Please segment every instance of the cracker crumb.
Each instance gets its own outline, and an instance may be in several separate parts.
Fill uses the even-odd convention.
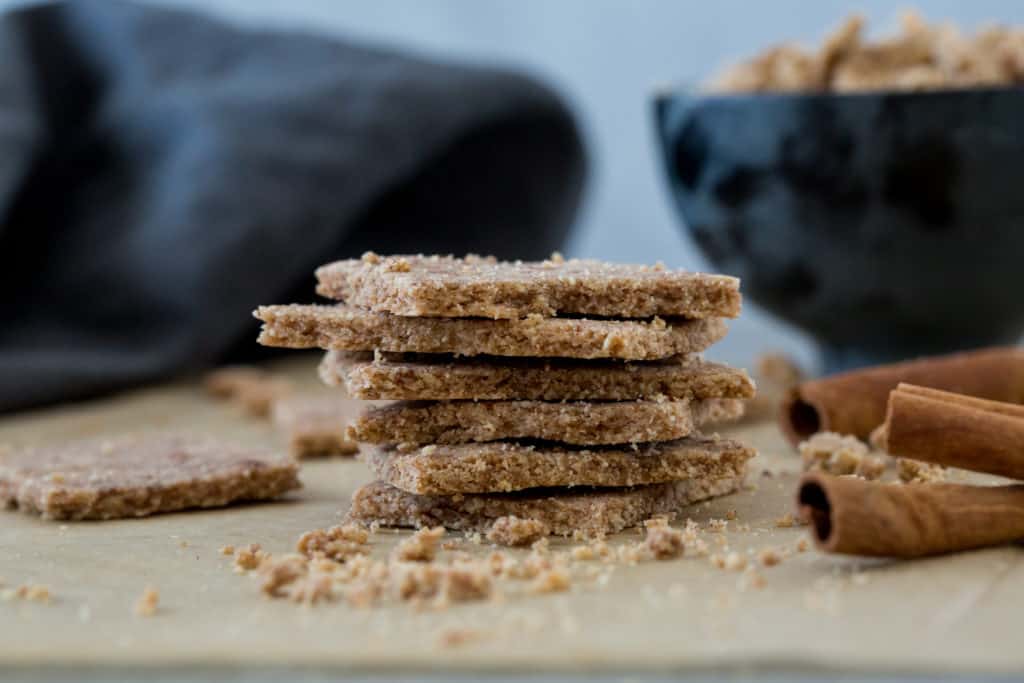
[[[761,565],[765,567],[770,567],[778,565],[782,561],[782,557],[776,549],[766,548],[760,551],[758,555],[758,560]]]
[[[52,598],[52,593],[48,586],[41,584],[23,584],[16,589],[15,593],[15,597],[25,600],[42,603],[49,603]]]
[[[737,511],[733,509],[729,509],[725,515],[725,520],[732,521],[737,519]]]
[[[439,635],[437,640],[439,647],[446,648],[458,647],[481,639],[484,634],[479,630],[467,628],[449,628],[443,630]]]
[[[318,529],[304,533],[298,540],[296,546],[297,552],[310,558],[319,557],[325,557],[339,562],[343,562],[357,555],[364,555],[368,553],[367,545],[369,534],[367,530],[355,524],[347,524],[334,526],[327,529]]]
[[[313,571],[309,571],[292,584],[289,594],[290,599],[294,602],[309,605],[314,605],[322,601],[331,601],[335,599],[334,590],[334,584],[331,576]]]
[[[731,571],[739,571],[747,567],[747,558],[739,553],[737,552],[731,552],[724,558],[724,569]]]
[[[435,597],[439,593],[444,577],[443,569],[436,565],[428,563],[409,563],[395,568],[395,574],[396,578],[393,584],[393,591],[397,598],[404,601],[414,600],[419,601]]]
[[[644,545],[636,543],[624,544],[618,547],[618,558],[621,563],[629,565],[635,565],[649,557],[649,552]]]
[[[775,520],[775,526],[779,528],[790,528],[795,526],[795,519],[793,513],[786,513]]]
[[[583,545],[573,546],[570,552],[570,556],[573,560],[582,561],[591,561],[597,558],[597,555],[592,546]]]
[[[643,547],[656,560],[666,560],[681,557],[685,552],[684,532],[669,526],[666,521],[660,519],[658,524],[650,525],[655,520],[649,520],[645,525],[647,529]]]
[[[458,602],[484,600],[491,596],[493,589],[493,585],[489,571],[479,566],[466,566],[464,567],[450,567],[445,570],[443,590],[439,598],[439,606],[443,606],[451,602]]]
[[[308,572],[308,558],[301,555],[286,555],[266,560],[262,561],[258,568],[260,580],[260,588],[263,593],[271,597],[283,597],[287,596],[285,589]]]
[[[231,556],[235,554],[235,547],[231,544],[222,546],[219,550],[220,554],[227,556]]]
[[[383,591],[380,583],[372,580],[361,580],[347,587],[344,593],[345,599],[349,605],[358,609],[367,609],[375,605],[382,595]]]
[[[717,533],[722,533],[726,532],[728,523],[725,519],[712,518],[708,522],[708,527],[712,532]]]
[[[741,591],[745,591],[749,589],[754,589],[758,590],[763,589],[766,585],[766,581],[763,576],[753,567],[748,567],[743,573],[737,583],[737,588]]]
[[[550,529],[544,522],[534,519],[524,519],[514,516],[503,516],[495,520],[487,534],[487,540],[496,544],[508,546],[521,546],[530,545],[549,535]]]
[[[137,616],[148,617],[155,615],[158,609],[159,601],[159,592],[154,588],[148,585],[145,589],[134,605],[134,611]]]
[[[569,590],[571,583],[569,572],[564,567],[552,567],[541,572],[532,582],[529,589],[531,593],[538,594],[542,594],[558,592],[563,592]]]
[[[429,562],[434,560],[440,542],[445,533],[444,527],[439,526],[432,528],[422,528],[409,537],[398,544],[392,554],[393,559],[404,561]]]
[[[806,552],[809,548],[809,542],[806,537],[802,537],[797,540],[795,547],[796,551],[801,553]]]
[[[878,479],[885,470],[885,460],[869,454],[868,447],[855,437],[842,435],[832,432],[818,432],[798,445],[805,471],[818,470],[835,475],[854,475],[867,479]]]
[[[262,550],[260,544],[250,544],[248,547],[237,550],[235,554],[235,559],[234,563],[235,571],[240,573],[257,569],[264,560],[269,558],[269,554]]]
[[[945,481],[947,472],[945,468],[939,465],[924,462],[907,458],[898,458],[898,474],[900,481],[908,484],[935,483]]]

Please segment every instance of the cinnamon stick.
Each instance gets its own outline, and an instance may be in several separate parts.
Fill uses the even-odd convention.
[[[866,438],[885,418],[888,395],[901,381],[1008,403],[1024,403],[1024,350],[1015,348],[992,348],[856,370],[802,383],[789,393],[783,403],[780,415],[780,425],[784,433],[794,445],[819,431],[830,431]]]
[[[890,394],[885,422],[872,436],[872,441],[890,454],[942,465],[1024,480],[1024,406],[981,399],[913,385],[901,384]]]
[[[797,503],[801,515],[810,521],[817,546],[826,552],[880,557],[909,558],[959,551],[1006,543],[1024,539],[1024,485],[984,487],[955,484],[933,484],[901,485],[870,482],[854,477],[839,477],[813,472],[804,475],[799,486]]]

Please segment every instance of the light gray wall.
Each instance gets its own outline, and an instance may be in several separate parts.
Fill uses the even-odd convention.
[[[691,243],[681,236],[657,164],[647,98],[654,88],[668,83],[698,83],[721,64],[783,39],[814,41],[849,12],[862,11],[876,29],[893,28],[903,4],[883,1],[797,0],[420,0],[159,0],[161,4],[196,7],[245,23],[296,27],[341,34],[453,58],[499,62],[528,69],[559,88],[572,103],[585,129],[594,165],[589,191],[567,254],[627,261],[663,261],[672,266],[698,269],[705,265]],[[748,302],[743,318],[734,324],[731,336],[710,354],[747,365],[758,351],[768,348],[788,348],[805,362],[814,356],[805,338],[775,324]],[[1024,0],[920,0],[914,4],[930,19],[950,19],[970,29],[987,21],[1024,24]]]

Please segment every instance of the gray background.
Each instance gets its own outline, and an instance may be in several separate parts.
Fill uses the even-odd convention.
[[[592,171],[586,199],[565,254],[635,262],[662,260],[670,266],[698,269],[706,266],[690,241],[682,236],[659,170],[648,102],[653,90],[670,85],[699,83],[721,65],[788,38],[813,43],[851,11],[865,13],[875,34],[895,29],[903,4],[874,0],[856,3],[845,0],[699,0],[274,0],[160,0],[160,4],[210,10],[237,22],[267,26],[282,26],[345,35],[369,42],[389,44],[444,58],[500,63],[528,70],[559,89],[574,108],[583,126],[591,154]],[[747,367],[759,350],[786,349],[804,363],[813,363],[813,350],[806,337],[771,320],[748,301],[743,318],[733,324],[732,334],[709,354]],[[914,4],[930,20],[952,20],[969,30],[987,22],[1024,24],[1024,0],[926,0]],[[23,3],[0,0],[0,7]]]

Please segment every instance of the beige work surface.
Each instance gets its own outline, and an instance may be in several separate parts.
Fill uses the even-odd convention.
[[[310,608],[262,597],[251,577],[235,574],[220,547],[258,542],[274,553],[291,550],[300,532],[335,523],[354,489],[369,478],[363,463],[349,459],[304,464],[305,488],[284,502],[125,521],[59,524],[15,512],[0,513],[0,575],[8,586],[39,582],[52,588],[52,604],[0,600],[0,671],[43,667],[228,671],[241,667],[298,667],[353,672],[457,671],[483,673],[554,671],[692,672],[716,670],[827,672],[1003,672],[1024,670],[1021,623],[1024,606],[1024,550],[1011,547],[912,562],[893,563],[833,558],[810,550],[764,570],[765,588],[738,590],[739,573],[717,569],[704,557],[617,567],[605,587],[577,585],[570,593],[551,596],[511,596],[503,605],[469,604],[438,612],[415,612],[403,605],[363,611],[338,603]],[[185,383],[92,403],[0,419],[0,443],[29,444],[125,430],[187,428],[280,448],[283,442],[268,423],[238,415],[231,407],[209,401],[196,384]],[[762,424],[737,430],[763,453],[754,461],[750,480],[757,488],[690,510],[689,515],[702,523],[733,510],[750,531],[728,530],[727,541],[735,551],[795,545],[806,529],[774,527],[774,520],[791,509],[795,461],[772,425]],[[133,603],[149,584],[160,591],[160,611],[150,619],[134,616]],[[468,629],[475,637],[459,647],[441,647],[439,636],[449,629]],[[313,362],[306,357],[283,368],[314,388]],[[374,552],[385,553],[398,534],[377,535]]]

